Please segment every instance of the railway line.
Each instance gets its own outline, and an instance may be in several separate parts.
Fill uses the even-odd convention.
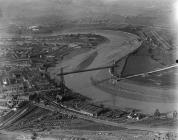
[[[0,128],[1,129],[3,129],[10,125],[12,125],[12,123],[21,117],[26,113],[28,109],[26,105],[25,107],[21,109],[16,112],[11,116],[1,123]]]
[[[150,32],[154,35],[152,36],[156,36],[155,37],[158,41],[159,42],[160,42],[165,50],[166,50],[173,48],[161,37],[160,36],[157,32],[153,31]]]
[[[120,127],[123,126],[121,127],[125,126],[121,123],[113,122],[114,121],[103,120],[96,117],[91,116],[84,114],[77,110],[67,107],[64,106],[60,104],[58,104],[51,100],[50,98],[46,97],[44,98],[48,99],[50,103],[55,104],[55,106],[62,108],[65,112],[66,113],[70,115],[78,117],[78,118],[86,120],[91,121],[98,123],[99,123],[107,125]],[[60,111],[62,111],[61,108]],[[48,109],[47,107],[46,109]],[[56,111],[55,109],[54,111]]]

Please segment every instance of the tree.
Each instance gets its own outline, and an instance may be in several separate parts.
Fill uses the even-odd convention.
[[[160,113],[159,109],[156,109],[154,113],[155,118],[156,117],[160,117],[161,113]]]

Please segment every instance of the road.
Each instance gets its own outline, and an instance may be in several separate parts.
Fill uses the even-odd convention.
[[[146,113],[153,113],[157,107],[161,112],[167,112],[177,110],[178,103],[174,102],[166,102],[161,97],[167,96],[168,93],[175,94],[174,88],[169,91],[161,89],[156,89],[152,87],[145,87],[140,85],[132,84],[128,84],[124,82],[120,84],[120,83],[116,86],[107,85],[103,85],[106,89],[102,89],[92,84],[91,80],[92,78],[98,81],[102,81],[104,79],[110,79],[110,75],[108,70],[101,70],[99,71],[91,71],[84,73],[70,75],[65,77],[65,82],[68,87],[81,94],[88,97],[93,99],[94,102],[101,102],[107,106],[127,108],[135,108],[140,110]],[[100,30],[75,29],[66,31],[62,33],[93,33],[101,35],[106,37],[111,41],[104,44],[99,45],[97,48],[86,53],[83,53],[72,57],[72,59],[68,59],[64,57],[63,61],[58,63],[55,68],[50,68],[49,71],[52,78],[59,79],[59,76],[56,75],[60,73],[60,67],[65,67],[64,72],[68,72],[76,70],[80,64],[88,58],[88,56],[97,51],[97,55],[94,60],[87,68],[87,69],[105,66],[111,65],[115,61],[120,59],[137,49],[140,45],[136,40],[137,37],[134,35],[118,31]],[[155,95],[159,97],[160,103],[152,100],[146,102],[141,99],[147,98],[150,94],[150,98],[154,99]],[[130,98],[136,96],[134,95],[139,94],[138,99]],[[120,88],[125,89],[120,92]],[[113,98],[114,98],[115,102],[113,102]],[[134,89],[134,94],[132,93]],[[140,99],[140,95],[142,95]],[[114,93],[115,97],[113,95]]]

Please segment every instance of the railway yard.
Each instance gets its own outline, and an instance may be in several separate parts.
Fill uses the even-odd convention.
[[[86,69],[94,60],[98,54],[95,50],[102,44],[106,44],[111,41],[105,36],[92,33],[67,33],[55,35],[37,35],[29,37],[24,36],[12,38],[5,37],[0,39],[1,45],[0,50],[0,105],[0,133],[11,132],[20,132],[33,134],[33,137],[44,137],[59,138],[63,139],[65,134],[68,135],[68,139],[79,139],[83,140],[92,139],[96,140],[104,138],[107,139],[131,139],[146,140],[170,139],[176,139],[178,135],[174,132],[177,126],[177,111],[173,110],[166,112],[161,112],[155,107],[155,112],[147,113],[136,108],[112,107],[100,102],[96,102],[90,97],[73,90],[65,84],[65,80],[62,67],[56,71],[60,74],[57,78],[52,77],[49,70],[57,65],[64,60],[67,62],[74,56],[85,54],[86,52],[93,51],[91,54],[86,56],[84,61],[80,63],[77,67],[69,69],[76,71],[82,69]],[[137,47],[134,52],[127,53],[127,57],[115,62],[119,65],[119,69],[112,67],[110,68],[111,73],[110,77],[116,77],[115,83],[120,78],[149,71],[155,68],[162,68],[174,64],[174,59],[165,55],[169,52],[170,56],[174,48],[159,36],[156,31],[148,32],[144,30],[126,26],[119,31],[137,35],[139,37],[134,40],[134,44],[142,43],[140,51]],[[150,82],[148,77],[136,77],[131,79],[130,84],[134,81],[145,83],[155,86],[171,87],[177,84],[170,80],[172,72],[168,72],[168,76],[159,77],[158,81],[165,81],[164,78],[169,79],[166,83],[162,82],[158,83],[154,75],[150,75],[154,77],[156,82]],[[151,67],[140,70],[139,66],[135,66],[135,70],[130,71],[134,64],[129,57],[145,55],[157,61]],[[103,86],[109,81],[99,84],[99,80],[93,79],[94,86],[98,87],[102,90]],[[176,100],[174,95],[169,95],[172,97],[166,97],[166,99]],[[63,65],[65,71],[65,67],[70,67],[70,63]],[[163,45],[163,51],[158,48]],[[150,61],[146,64],[150,65]],[[160,55],[157,55],[158,51]],[[147,48],[147,46],[152,46]]]

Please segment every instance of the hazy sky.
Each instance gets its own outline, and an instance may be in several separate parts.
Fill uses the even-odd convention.
[[[55,14],[56,15],[64,16],[72,18],[77,18],[89,16],[93,16],[101,14],[106,14],[131,15],[135,15],[145,13],[148,11],[153,11],[156,9],[158,12],[164,10],[170,9],[170,8],[172,4],[175,0],[0,0],[0,7],[2,12],[5,17],[15,18],[16,16],[21,17],[19,16],[29,17],[38,16],[51,15]]]

